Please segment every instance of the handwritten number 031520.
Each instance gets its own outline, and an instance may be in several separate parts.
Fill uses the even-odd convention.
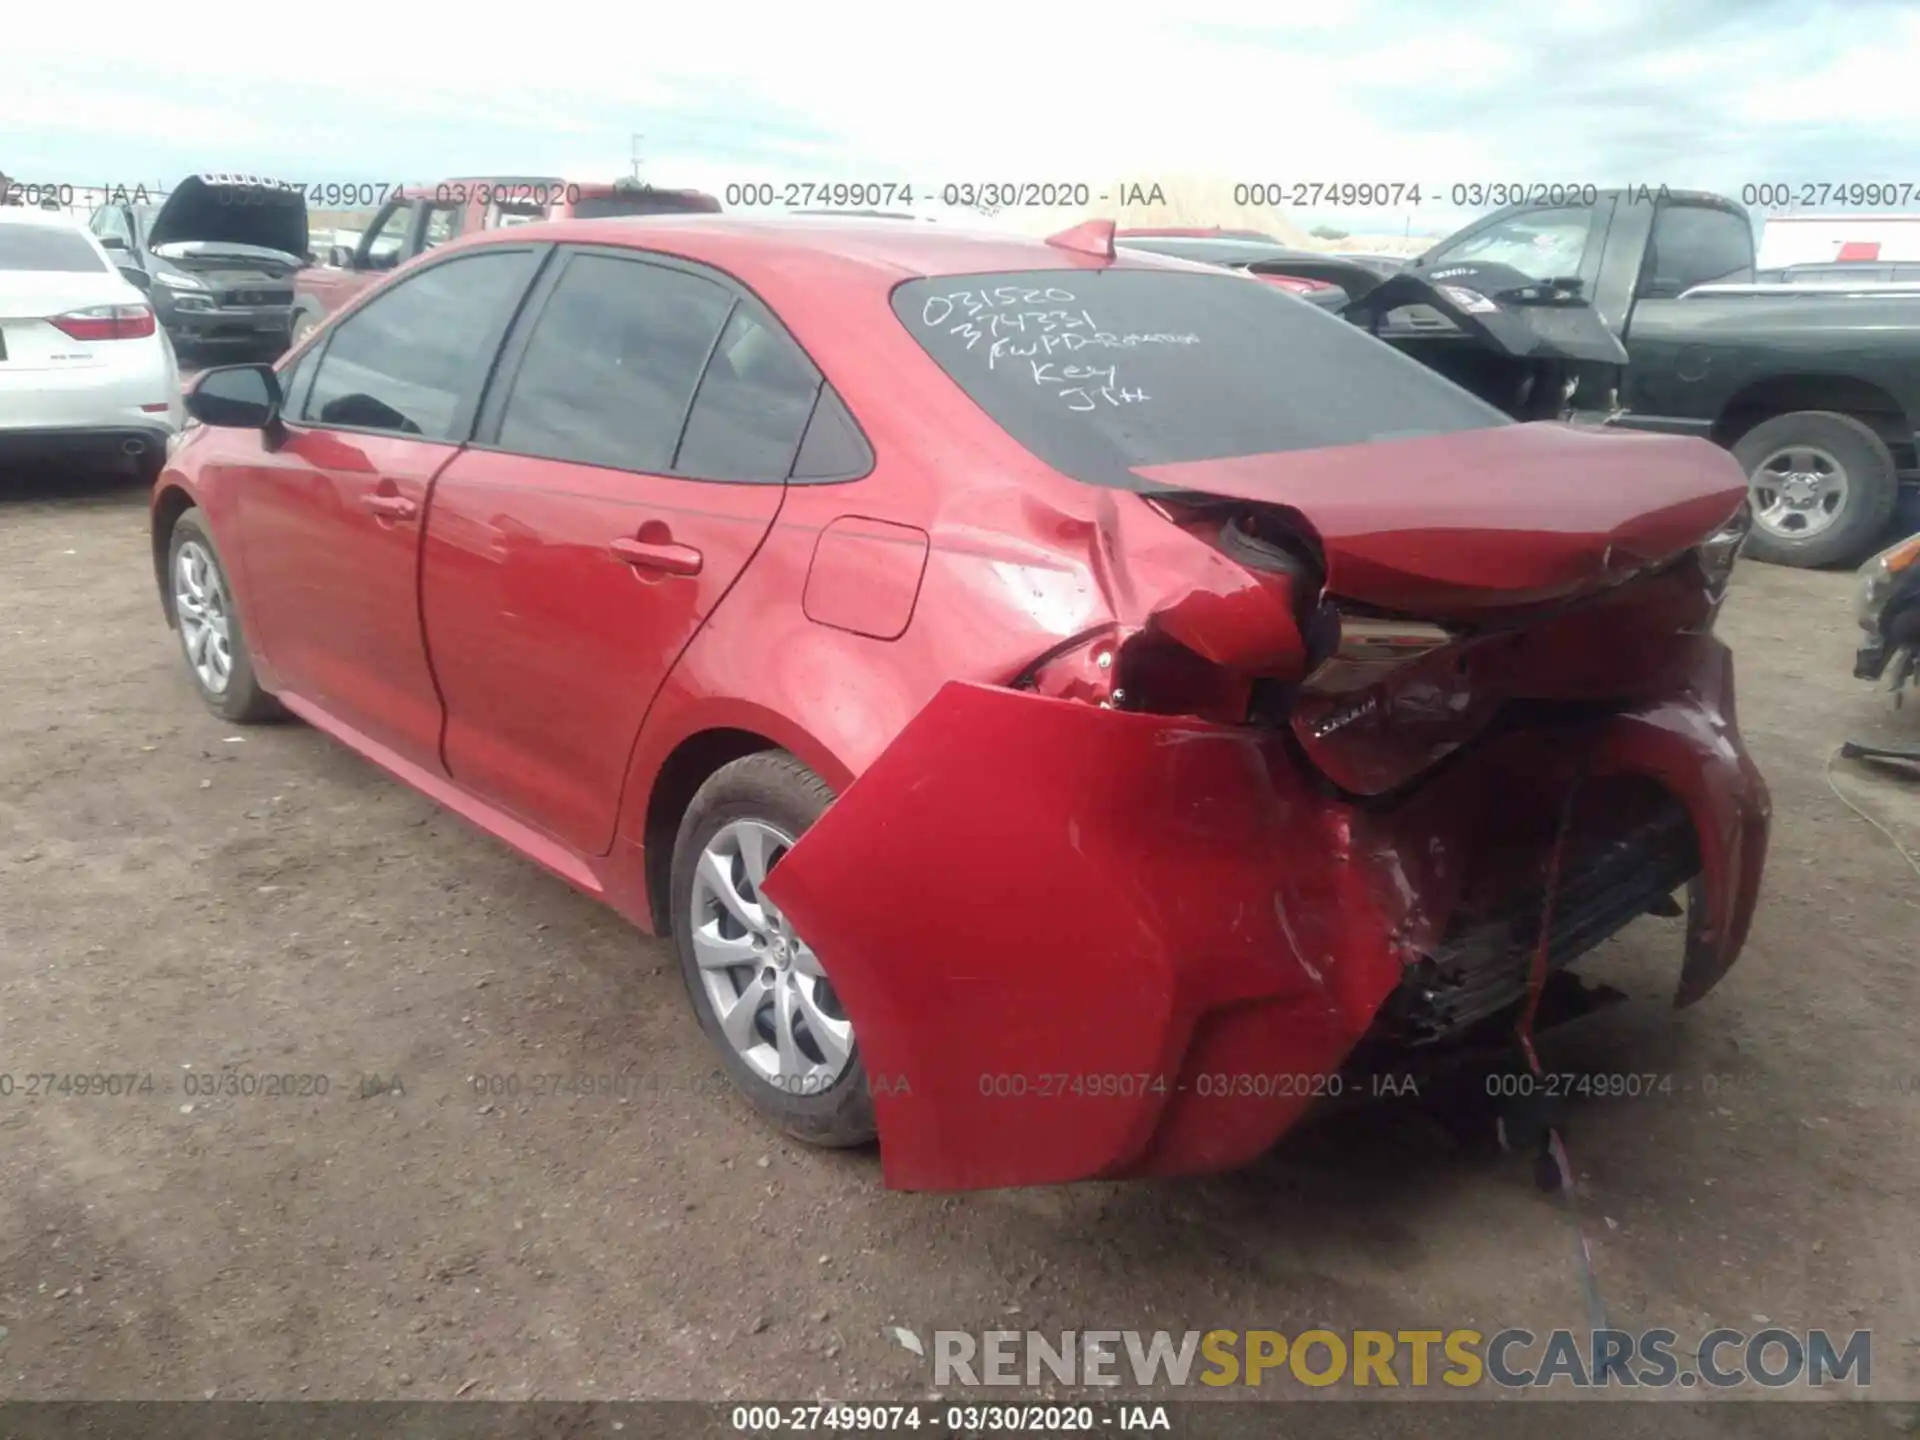
[[[1001,285],[990,290],[956,292],[951,294],[929,296],[923,304],[922,324],[929,327],[944,325],[963,306],[966,319],[971,318],[986,310],[1007,305],[1049,303],[1074,303],[1075,296],[1057,287],[1048,287],[1043,289]]]

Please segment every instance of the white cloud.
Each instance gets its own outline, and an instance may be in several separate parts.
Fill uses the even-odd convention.
[[[1181,174],[1282,182],[1534,180],[1703,184],[1730,191],[1753,179],[1853,179],[1862,168],[1920,179],[1920,90],[1906,74],[1920,46],[1920,18],[1888,3],[1825,8],[1798,0],[1698,0],[1684,8],[1637,0],[1493,0],[1464,11],[1414,0],[1326,0],[1292,11],[1261,0],[1200,0],[1155,10],[1138,3],[1067,7],[985,0],[939,14],[875,0],[795,7],[770,3],[608,7],[603,0],[548,0],[530,12],[390,0],[347,32],[309,5],[252,9],[236,43],[223,23],[208,34],[205,63],[191,60],[192,16],[167,19],[180,40],[102,55],[99,35],[144,35],[155,23],[150,3],[96,0],[83,27],[42,8],[9,19],[7,87],[0,89],[1,164],[18,177],[79,180],[235,167],[313,179],[421,179],[495,171],[606,175],[626,172],[630,133],[643,132],[649,179],[716,190],[741,180],[1018,181],[1088,181]]]

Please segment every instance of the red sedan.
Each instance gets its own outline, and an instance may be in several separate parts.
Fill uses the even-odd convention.
[[[890,1185],[965,1188],[1223,1169],[1254,1158],[1368,1054],[1422,1054],[1504,1026],[1598,942],[1685,889],[1692,905],[1677,1000],[1697,999],[1733,964],[1748,931],[1765,859],[1768,799],[1735,726],[1730,654],[1711,633],[1745,513],[1740,469],[1708,441],[1518,423],[1336,316],[1245,277],[1114,251],[1110,225],[1038,242],[874,221],[685,217],[527,225],[436,248],[348,306],[279,364],[207,371],[187,400],[195,418],[153,493],[154,565],[195,686],[229,720],[293,712],[678,948],[694,1012],[745,1096],[790,1133],[833,1146],[878,1139]]]

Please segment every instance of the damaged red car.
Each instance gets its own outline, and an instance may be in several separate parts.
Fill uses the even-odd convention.
[[[1769,803],[1736,727],[1730,654],[1712,631],[1744,525],[1745,477],[1710,442],[1516,420],[1345,320],[1249,278],[1113,249],[1110,225],[1038,242],[871,221],[685,217],[519,226],[435,249],[356,300],[277,365],[208,370],[189,395],[190,428],[153,492],[153,553],[164,607],[203,699],[233,721],[292,711],[678,948],[694,1012],[746,1099],[796,1136],[836,1146],[877,1139],[890,1185],[952,1189],[1217,1170],[1254,1159],[1361,1056],[1441,1050],[1514,1015],[1550,979],[1639,916],[1689,902],[1677,1000],[1704,995],[1740,953],[1762,879]]]

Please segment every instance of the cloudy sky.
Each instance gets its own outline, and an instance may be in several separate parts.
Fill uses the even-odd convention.
[[[961,180],[1083,181],[1109,191],[1117,178],[1194,173],[1237,181],[1421,183],[1420,208],[1294,215],[1375,230],[1444,230],[1457,221],[1449,187],[1479,181],[1692,185],[1733,194],[1757,182],[1913,181],[1920,212],[1920,7],[1907,0],[1557,0],[1553,1],[1314,0],[1291,15],[1270,0],[1181,0],[1181,4],[811,3],[608,4],[605,0],[554,0],[510,9],[399,0],[369,6],[305,0],[233,9],[97,0],[83,7],[26,6],[8,20],[0,104],[0,167],[17,180],[149,185],[196,170],[239,170],[310,182],[430,180],[454,174],[545,173],[585,179],[626,173],[636,131],[648,180],[722,191],[729,183],[794,180],[907,182],[923,192]]]

